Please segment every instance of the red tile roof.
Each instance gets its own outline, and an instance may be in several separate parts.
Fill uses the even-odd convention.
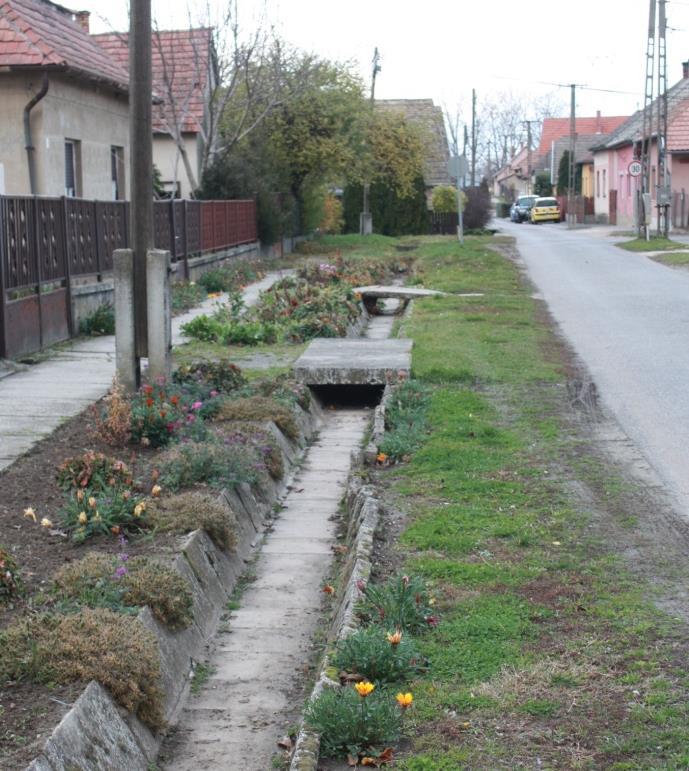
[[[583,135],[601,134],[603,139],[605,135],[614,131],[627,120],[628,116],[598,116],[596,117],[581,117],[575,119],[576,133]],[[550,152],[552,142],[570,134],[570,118],[548,118],[543,121],[540,144],[536,152],[541,154]]]
[[[89,78],[106,81],[125,91],[128,87],[128,73],[107,55],[77,23],[72,12],[47,0],[0,0],[0,66],[16,68],[29,67],[52,68],[70,71]]]
[[[689,150],[689,99],[684,99],[677,107],[674,111],[674,120],[672,114],[669,115],[670,121],[668,128],[667,145],[667,149],[672,152],[683,151]]]
[[[198,133],[205,120],[205,106],[211,66],[212,32],[208,27],[188,30],[162,31],[153,33],[152,64],[153,87],[163,104],[154,105],[153,128],[155,132],[168,133],[168,124],[181,123],[183,132]],[[128,68],[128,36],[125,32],[91,36],[111,58],[124,68]]]

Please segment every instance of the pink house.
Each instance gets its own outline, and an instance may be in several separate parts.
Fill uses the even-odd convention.
[[[634,204],[640,180],[629,173],[629,163],[640,155],[643,124],[643,110],[639,110],[626,121],[601,144],[593,148],[594,158],[594,196],[596,217],[598,221],[627,226],[634,226]],[[689,219],[689,61],[683,64],[683,78],[668,90],[668,117],[667,162],[673,195],[672,218],[672,227],[686,227]],[[657,169],[658,157],[655,134],[655,118],[658,106],[653,102],[654,130],[651,151],[651,180],[652,202],[656,201]]]

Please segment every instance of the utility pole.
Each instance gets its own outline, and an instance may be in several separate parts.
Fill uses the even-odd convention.
[[[370,194],[370,182],[366,181],[363,186],[363,210],[360,219],[360,235],[368,235],[372,233],[372,219],[369,202]],[[372,74],[370,100],[371,113],[373,114],[375,97],[375,87],[377,74],[381,71],[379,50],[375,46],[372,64]]]
[[[657,153],[658,157],[657,170],[657,195],[656,193],[658,235],[668,237],[669,231],[670,182],[667,164],[666,150],[668,126],[667,105],[667,73],[666,40],[667,23],[666,18],[666,0],[658,0],[659,10],[658,41],[658,85],[657,108]]]
[[[130,11],[129,56],[130,88],[130,169],[131,191],[130,222],[134,269],[134,297],[136,354],[137,360],[148,355],[146,271],[147,251],[153,247],[152,140],[152,81],[151,0],[131,0]]]
[[[523,122],[525,123],[527,128],[527,192],[529,195],[532,191],[532,143],[531,124],[535,121],[528,120]]]
[[[576,166],[575,161],[576,133],[576,84],[570,84],[571,94],[570,122],[569,143],[568,186],[568,205],[567,218],[568,228],[574,228],[576,224],[576,212],[574,211],[575,183]]]
[[[472,117],[471,140],[471,168],[470,179],[471,187],[475,187],[476,181],[476,156],[477,152],[476,121],[476,93],[475,89],[472,89]]]

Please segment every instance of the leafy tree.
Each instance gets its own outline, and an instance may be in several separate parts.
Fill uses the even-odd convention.
[[[557,190],[557,195],[564,195],[568,193],[569,183],[569,161],[570,155],[569,150],[565,150],[562,156],[558,167]],[[577,195],[581,193],[582,173],[581,164],[575,164],[575,170],[574,191]]]
[[[539,172],[536,176],[534,184],[533,193],[534,195],[543,197],[547,196],[551,196],[553,191],[549,172]]]
[[[412,195],[401,196],[395,188],[382,181],[372,183],[370,187],[369,199],[373,222],[374,232],[389,236],[410,235],[418,235],[427,233],[429,224],[427,202],[423,177],[419,174],[414,182]],[[354,182],[345,189],[343,202],[344,206],[345,232],[358,232],[363,193],[363,185]]]

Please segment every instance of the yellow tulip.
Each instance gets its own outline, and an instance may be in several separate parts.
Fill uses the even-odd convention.
[[[51,520],[47,518],[44,517],[41,521],[41,526],[45,528],[52,528],[53,524]]]
[[[408,708],[412,704],[413,700],[413,696],[410,692],[404,693],[399,692],[396,696],[396,699],[399,705],[404,709]]]
[[[375,689],[375,685],[368,681],[363,681],[355,684],[354,686],[359,695],[363,698],[367,697]]]
[[[34,522],[38,521],[37,520],[35,512],[33,508],[29,507],[23,511],[23,516],[28,519],[30,519]]]
[[[402,634],[400,630],[398,630],[394,633],[387,633],[387,639],[391,645],[396,646],[400,643],[402,638]]]
[[[81,511],[78,517],[78,520],[80,524],[85,525],[88,521],[88,517],[85,511]]]

